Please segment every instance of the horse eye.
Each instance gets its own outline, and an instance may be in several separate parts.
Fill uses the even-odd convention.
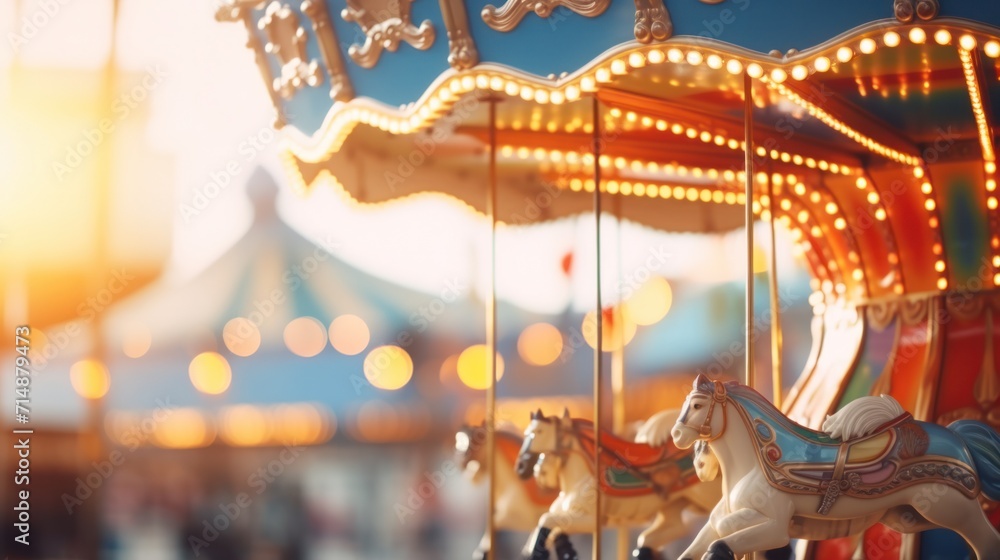
[[[704,406],[701,404],[694,404],[693,407],[695,410],[699,410]]]

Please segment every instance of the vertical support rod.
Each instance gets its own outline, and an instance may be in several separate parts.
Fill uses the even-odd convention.
[[[771,218],[769,222],[770,232],[770,269],[768,274],[771,318],[771,357],[772,369],[773,403],[780,411],[782,407],[783,394],[782,379],[782,336],[780,316],[780,304],[778,290],[777,248],[775,225],[776,217],[775,210],[778,206],[774,184],[769,173],[768,175],[768,195]]]
[[[745,357],[745,384],[752,388],[756,385],[753,367],[754,361],[754,354],[752,345],[754,322],[754,278],[753,265],[754,247],[753,224],[754,220],[753,211],[753,189],[754,183],[753,160],[753,85],[750,75],[744,72],[744,82],[745,164],[745,225],[747,262],[746,267],[746,307],[745,314],[746,328],[744,345],[746,350]],[[751,553],[746,556],[751,560],[757,560],[757,553]]]
[[[486,414],[487,444],[487,465],[489,476],[489,490],[487,524],[490,542],[490,558],[496,558],[496,535],[495,518],[496,496],[496,461],[495,428],[497,369],[497,328],[496,305],[496,246],[497,206],[497,170],[496,97],[490,97],[489,102],[489,191],[487,203],[487,211],[490,223],[490,261],[489,294],[486,311],[486,323],[487,344],[491,358],[489,367],[490,381],[487,385],[487,410]]]
[[[754,387],[755,381],[753,366],[753,358],[752,335],[754,324],[753,302],[754,298],[754,276],[753,267],[754,245],[753,225],[754,221],[753,210],[753,190],[754,180],[753,157],[753,90],[751,77],[745,73],[744,78],[745,101],[744,105],[745,113],[745,195],[746,199],[745,215],[746,252],[747,258],[746,281],[745,287],[746,295],[745,319],[746,323],[745,341],[745,384],[750,387]]]
[[[619,331],[619,339],[615,345],[612,351],[611,364],[612,414],[612,429],[615,434],[621,436],[624,432],[626,421],[625,396],[625,348],[623,332]],[[622,280],[622,220],[621,197],[612,197],[614,209],[616,230],[615,231],[617,263],[615,267],[619,286]],[[616,554],[615,559],[629,558],[630,536],[630,529],[622,527],[617,530]],[[624,302],[619,299],[616,315],[616,325],[623,325],[624,315]]]
[[[593,410],[595,433],[595,447],[594,456],[595,473],[601,473],[600,457],[602,452],[600,439],[601,421],[601,398],[603,359],[603,316],[601,286],[601,218],[602,209],[600,156],[601,158],[601,128],[599,100],[595,94],[593,101],[592,113],[593,131],[594,185],[595,244],[596,290],[596,336],[594,370],[593,374],[594,394]],[[598,482],[600,475],[595,476],[595,510],[593,544],[593,560],[600,560],[601,556],[602,536],[601,495]]]

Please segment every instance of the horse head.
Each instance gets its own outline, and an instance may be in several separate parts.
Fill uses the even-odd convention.
[[[693,382],[692,391],[688,394],[680,415],[671,433],[674,442],[677,447],[683,449],[688,449],[698,440],[712,441],[720,436],[725,429],[725,407],[727,399],[726,385],[719,381],[713,381],[700,373]]]
[[[529,479],[533,474],[534,468],[540,453],[557,453],[563,451],[562,435],[572,429],[572,422],[568,410],[564,410],[563,417],[551,416],[546,417],[540,408],[536,412],[532,412],[530,421],[524,433],[524,439],[519,455],[516,469],[519,477],[523,479]]]

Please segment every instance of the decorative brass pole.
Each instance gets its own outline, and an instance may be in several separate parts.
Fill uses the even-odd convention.
[[[490,558],[496,558],[496,538],[495,517],[496,495],[495,421],[497,369],[496,270],[497,180],[496,155],[497,149],[496,124],[496,97],[489,97],[489,194],[487,202],[487,212],[490,222],[490,238],[491,246],[490,257],[489,298],[486,305],[486,325],[487,343],[491,357],[489,369],[490,381],[487,385],[487,410],[486,415],[487,443],[487,458],[489,478],[489,490],[487,523],[490,540]]]
[[[778,206],[773,182],[769,173],[768,178],[768,195],[770,210],[770,269],[768,274],[771,318],[771,353],[772,369],[773,403],[780,411],[782,407],[783,394],[782,379],[782,335],[780,317],[780,306],[778,290],[778,284],[777,255],[775,225],[776,217],[775,210]]]
[[[754,285],[753,259],[754,255],[753,217],[753,184],[754,180],[753,163],[753,103],[752,82],[749,74],[744,73],[745,102],[745,194],[746,198],[745,211],[746,252],[747,256],[746,282],[745,286],[746,294],[745,319],[746,323],[745,344],[745,382],[747,386],[754,387],[752,335],[754,323],[753,305]]]
[[[745,384],[753,389],[755,383],[755,378],[753,368],[753,357],[752,336],[754,325],[754,278],[753,265],[754,247],[753,224],[753,185],[754,181],[753,164],[753,102],[752,81],[750,75],[744,72],[745,108],[745,192],[746,199],[745,208],[745,222],[747,261],[746,278],[746,296],[745,319],[746,323],[745,344]],[[752,553],[747,556],[752,560],[757,560],[757,553]]]
[[[594,395],[593,410],[595,433],[595,473],[601,472],[600,460],[601,450],[600,435],[601,423],[601,399],[603,354],[603,316],[601,286],[601,214],[602,210],[600,158],[601,154],[600,113],[600,103],[595,94],[592,107],[594,171],[594,198],[596,266],[596,336],[594,370]],[[600,560],[602,543],[601,498],[599,484],[600,474],[594,480],[595,511],[593,545],[593,560]]]

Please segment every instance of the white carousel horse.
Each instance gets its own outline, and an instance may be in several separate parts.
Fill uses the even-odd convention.
[[[693,454],[669,446],[659,447],[626,441],[605,432],[601,432],[602,474],[595,478],[594,457],[595,435],[592,422],[570,418],[567,411],[561,416],[545,417],[540,410],[531,416],[531,422],[526,430],[522,454],[544,454],[543,463],[531,472],[519,471],[521,477],[536,474],[542,484],[558,482],[560,493],[547,512],[539,518],[537,529],[528,543],[525,552],[533,560],[549,559],[548,542],[551,536],[559,560],[575,560],[577,556],[566,534],[589,533],[593,530],[596,491],[602,492],[601,525],[609,527],[626,527],[649,524],[639,537],[634,557],[643,560],[654,559],[654,551],[689,532],[683,521],[682,511],[690,509],[707,514],[721,497],[721,485],[718,481],[701,483],[696,475]],[[673,425],[679,411],[660,413],[639,430],[639,438],[644,439],[643,433],[664,432],[663,424]]]
[[[825,429],[833,433],[814,432],[789,420],[755,390],[736,383],[721,383],[699,375],[671,435],[678,448],[689,448],[698,440],[707,441],[722,470],[723,498],[682,559],[729,560],[751,552],[787,545],[791,537],[815,540],[856,535],[879,521],[900,532],[916,532],[939,526],[951,529],[963,536],[980,560],[1000,558],[1000,536],[987,520],[977,499],[980,493],[992,500],[1000,499],[1000,435],[980,421],[957,421],[946,427],[916,421],[889,397],[863,397],[826,420]]]
[[[526,459],[518,456],[523,437],[515,431],[501,428],[495,432],[496,450],[496,497],[494,522],[497,529],[530,532],[534,530],[536,520],[549,509],[550,505],[557,495],[553,486],[546,488],[539,485],[534,479],[522,480],[514,474],[519,462]],[[488,475],[486,451],[486,429],[482,425],[477,427],[463,426],[456,434],[456,448],[460,465],[467,478],[474,484],[483,483]],[[473,556],[477,560],[487,560],[491,549],[490,532],[487,528]]]

